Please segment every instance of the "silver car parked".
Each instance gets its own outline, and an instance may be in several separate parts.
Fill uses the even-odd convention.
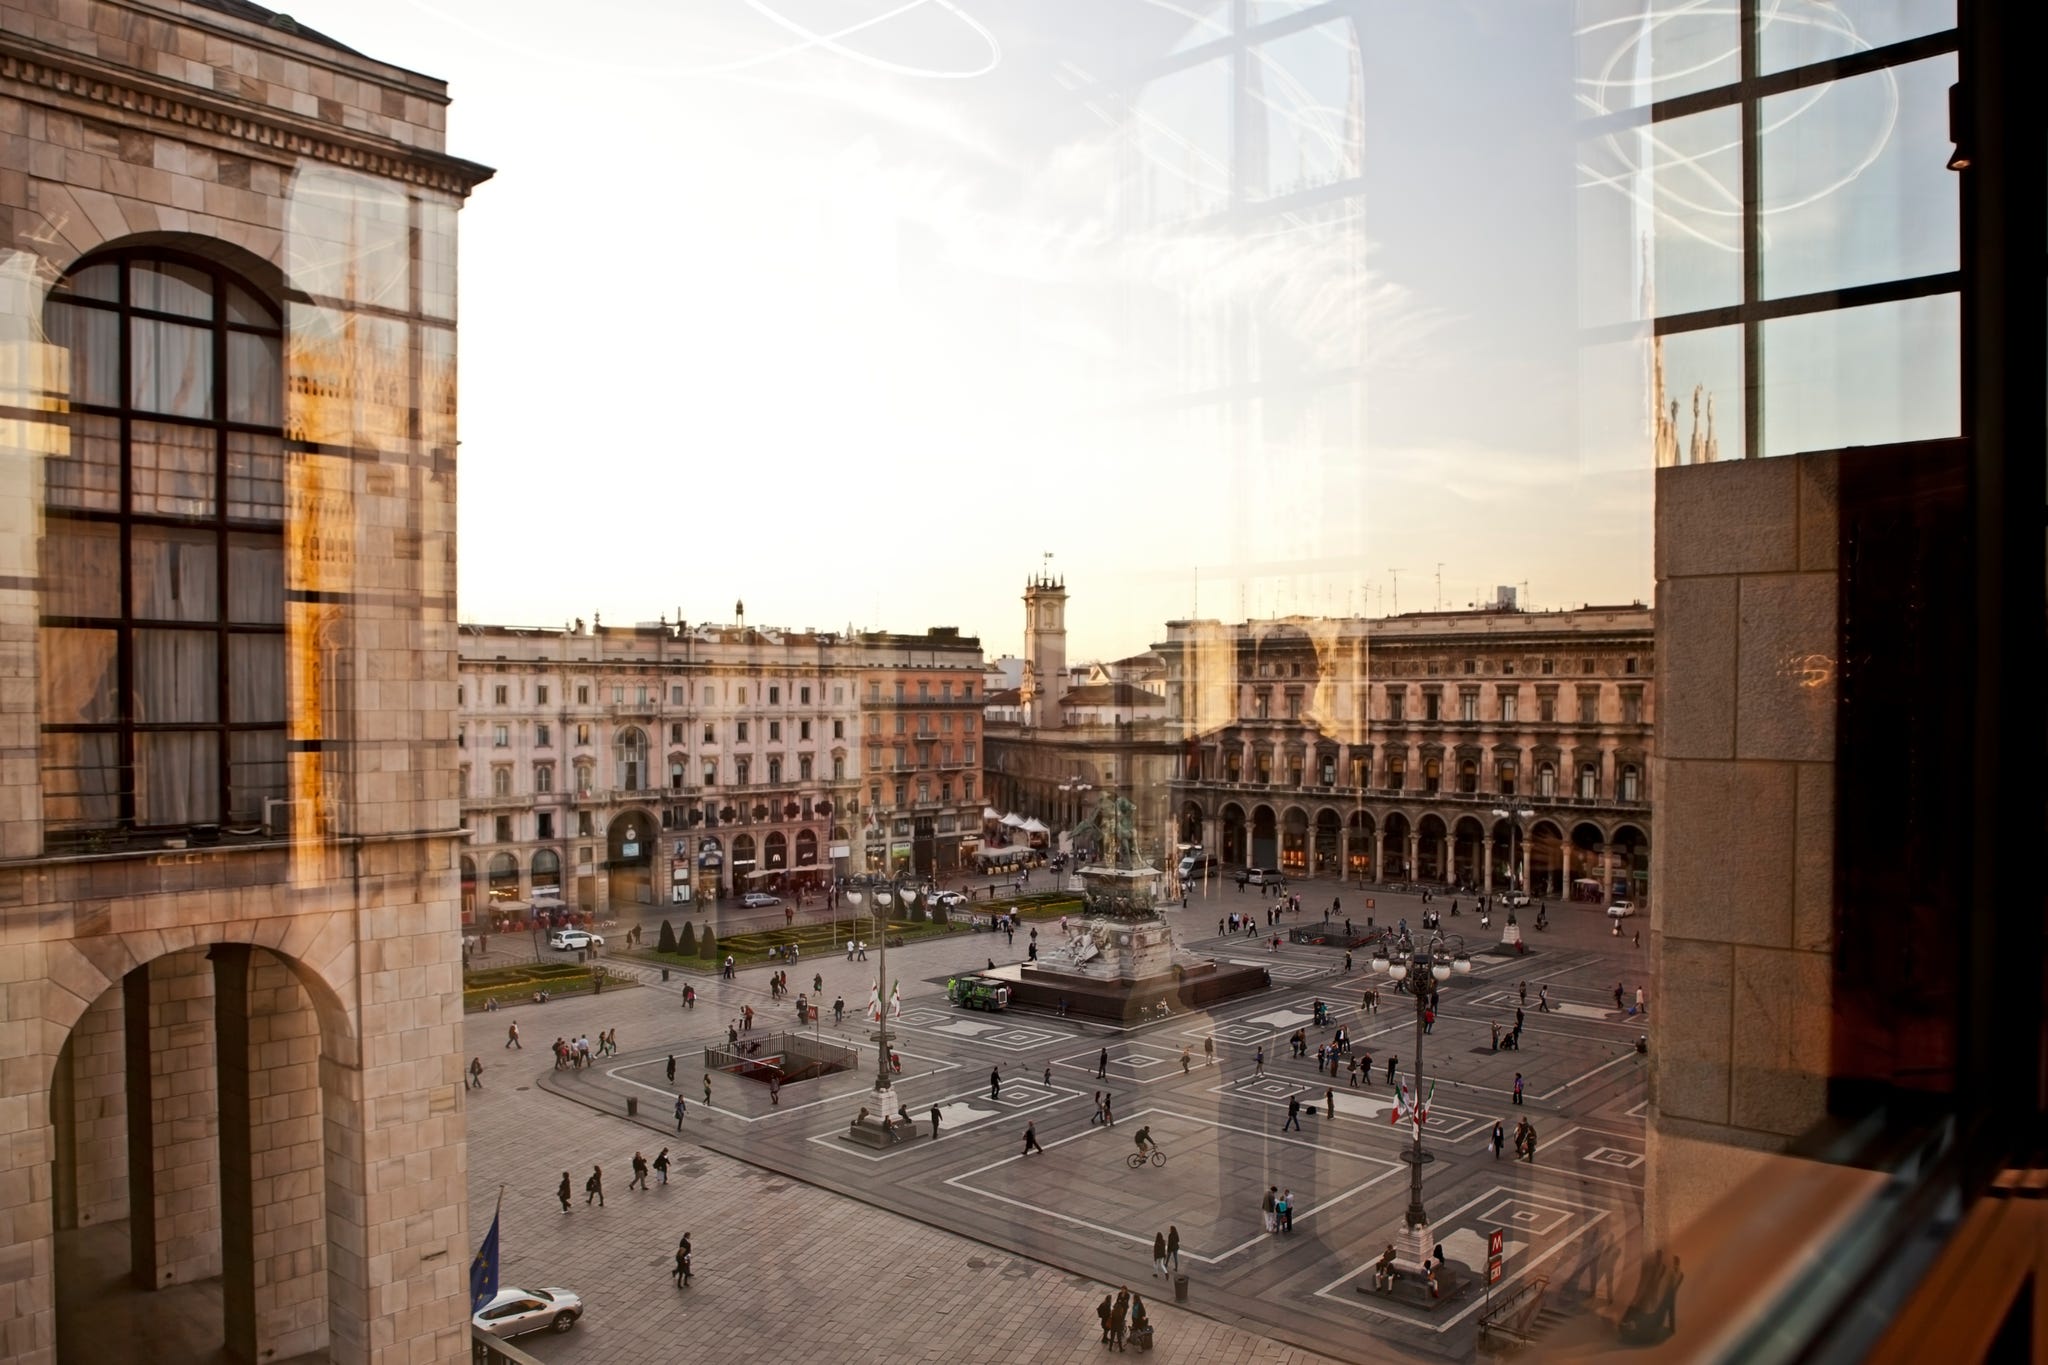
[[[563,1288],[552,1287],[530,1291],[516,1288],[503,1288],[480,1310],[473,1314],[473,1325],[487,1334],[500,1338],[510,1338],[542,1330],[566,1332],[580,1319],[585,1308],[579,1295]]]

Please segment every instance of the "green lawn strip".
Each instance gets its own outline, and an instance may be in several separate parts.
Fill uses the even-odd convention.
[[[465,1011],[483,1010],[494,997],[501,1008],[532,1004],[535,992],[546,989],[551,999],[597,992],[592,964],[538,963],[490,969],[467,974],[463,995]],[[625,989],[640,983],[628,976],[610,973],[605,980],[605,990]]]

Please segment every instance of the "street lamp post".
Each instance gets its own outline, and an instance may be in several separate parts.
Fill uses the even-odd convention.
[[[1521,849],[1526,854],[1526,836],[1522,836],[1523,822],[1534,818],[1535,813],[1532,808],[1524,807],[1495,808],[1492,813],[1497,817],[1509,820],[1511,827],[1510,872],[1511,890],[1527,890],[1527,880],[1516,854],[1518,837]]]
[[[1423,1102],[1425,1016],[1430,992],[1425,983],[1446,981],[1455,972],[1461,975],[1471,972],[1472,965],[1460,935],[1433,932],[1425,945],[1406,933],[1388,930],[1375,949],[1371,965],[1373,972],[1386,974],[1398,983],[1414,977],[1415,1037],[1412,1074],[1414,1078],[1413,1105],[1420,1106]],[[1410,1150],[1403,1155],[1411,1164],[1410,1203],[1405,1216],[1405,1228],[1412,1240],[1418,1265],[1431,1257],[1432,1245],[1422,1193],[1422,1167],[1434,1159],[1424,1148],[1421,1122],[1412,1120],[1413,1138]]]
[[[902,872],[863,873],[847,878],[845,896],[857,912],[869,900],[877,924],[878,976],[875,998],[878,1004],[878,1054],[874,1101],[877,1118],[885,1118],[897,1111],[891,1079],[888,1027],[889,1000],[882,991],[889,983],[886,962],[888,912],[899,902],[907,908],[916,902],[915,869]]]

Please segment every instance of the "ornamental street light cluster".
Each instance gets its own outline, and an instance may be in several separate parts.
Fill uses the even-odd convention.
[[[845,897],[857,913],[871,900],[878,948],[878,978],[874,994],[879,1024],[875,1099],[877,1116],[887,1116],[898,1112],[892,1089],[888,1032],[890,999],[885,993],[889,986],[886,959],[889,914],[899,904],[907,911],[918,900],[915,871],[907,868],[897,873],[862,873],[845,879]]]
[[[1425,945],[1403,931],[1389,931],[1375,948],[1370,965],[1374,973],[1386,975],[1398,984],[1412,980],[1411,992],[1415,998],[1414,1093],[1412,1108],[1418,1111],[1425,1101],[1423,1089],[1425,1020],[1432,984],[1446,982],[1453,974],[1466,975],[1473,969],[1461,935],[1433,931]],[[1411,1163],[1410,1202],[1405,1218],[1405,1229],[1412,1239],[1418,1264],[1430,1258],[1432,1247],[1422,1193],[1422,1167],[1434,1158],[1425,1150],[1419,1112],[1411,1114],[1412,1147],[1404,1156]]]
[[[1525,806],[1496,808],[1491,812],[1498,818],[1511,821],[1510,874],[1510,889],[1529,893],[1529,882],[1517,852],[1518,840],[1521,853],[1525,858],[1527,850],[1527,837],[1524,831],[1526,822],[1534,819],[1536,812],[1531,808]]]

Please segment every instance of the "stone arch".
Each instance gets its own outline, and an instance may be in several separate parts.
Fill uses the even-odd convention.
[[[1328,806],[1318,809],[1314,817],[1309,866],[1315,876],[1333,875],[1342,876],[1344,865],[1342,860],[1341,835],[1342,820],[1337,810]]]
[[[501,851],[490,855],[487,869],[488,893],[492,905],[520,899],[519,893],[521,880],[518,858],[509,851]]]
[[[1192,845],[1203,845],[1206,819],[1202,806],[1198,802],[1188,801],[1182,807],[1179,825],[1179,838],[1182,843]]]
[[[1253,867],[1278,867],[1279,843],[1278,821],[1272,806],[1260,803],[1252,810],[1250,836],[1250,862]]]
[[[1409,845],[1413,827],[1405,812],[1393,811],[1386,814],[1381,824],[1383,852],[1382,880],[1401,880],[1415,875]]]
[[[1432,882],[1448,881],[1449,863],[1449,830],[1443,817],[1434,811],[1423,815],[1417,823],[1417,878]]]
[[[1557,822],[1549,819],[1539,819],[1532,822],[1526,832],[1527,841],[1523,854],[1529,873],[1529,895],[1541,897],[1562,898],[1564,894],[1568,845],[1564,832]]]
[[[806,828],[798,831],[795,840],[795,867],[812,867],[817,865],[818,841],[816,831]]]
[[[1452,829],[1452,874],[1454,882],[1461,886],[1477,889],[1483,887],[1486,875],[1486,828],[1477,816],[1467,814],[1457,818]]]
[[[1306,875],[1308,866],[1309,816],[1301,806],[1288,806],[1281,813],[1279,861],[1276,865],[1292,876]]]
[[[1629,893],[1639,902],[1647,902],[1650,896],[1651,846],[1648,833],[1637,823],[1625,821],[1614,826],[1609,838],[1611,857],[1609,882],[1611,886],[1625,884]]]
[[[613,818],[607,828],[606,884],[609,906],[653,904],[652,866],[654,850],[659,841],[659,824],[645,809],[630,809]]]
[[[1352,811],[1347,818],[1345,828],[1345,866],[1347,874],[1362,881],[1374,875],[1373,845],[1377,824],[1373,813],[1361,808]]]
[[[473,857],[466,854],[460,857],[460,895],[461,917],[464,923],[474,922],[478,911],[478,879],[476,862]]]
[[[790,867],[787,839],[782,830],[771,830],[764,836],[762,851],[762,869],[786,872]]]
[[[68,261],[51,260],[64,275],[86,262],[86,258],[107,252],[133,250],[161,250],[193,255],[232,271],[263,292],[272,305],[281,309],[289,292],[283,270],[276,263],[283,255],[282,235],[273,230],[239,225],[233,236],[248,236],[264,242],[270,248],[267,256],[226,238],[208,235],[202,225],[217,221],[198,213],[180,213],[191,224],[191,231],[148,229],[101,237],[90,215],[77,215],[62,225],[56,236],[69,250]],[[157,213],[155,206],[126,200],[123,215],[132,222],[139,216],[145,220]]]

